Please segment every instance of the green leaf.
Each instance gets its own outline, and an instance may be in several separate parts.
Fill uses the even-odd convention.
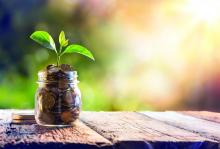
[[[62,47],[64,47],[68,45],[68,40],[66,40],[64,31],[61,31],[60,35],[59,36],[59,42]]]
[[[54,50],[57,54],[57,52],[54,40],[53,39],[50,35],[50,34],[44,31],[36,31],[29,37],[41,45],[49,49]]]
[[[64,31],[61,31],[59,37],[59,42],[61,46],[62,44],[65,40],[65,35]]]
[[[91,52],[86,48],[80,45],[74,45],[76,44],[72,45],[69,45],[64,51],[61,55],[62,55],[66,53],[78,53],[88,57],[89,58],[93,60],[95,60]]]
[[[63,47],[66,47],[68,44],[68,40],[65,40],[62,44]]]

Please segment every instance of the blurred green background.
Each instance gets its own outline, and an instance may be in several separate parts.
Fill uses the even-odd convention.
[[[56,63],[56,58],[53,52],[43,48],[29,39],[30,34],[36,30],[44,30],[48,32],[57,40],[61,30],[64,30],[68,39],[73,43],[81,44],[91,50],[95,57],[95,62],[77,54],[64,56],[61,62],[71,64],[78,72],[80,81],[79,86],[82,92],[83,110],[203,110],[220,111],[220,72],[217,66],[220,62],[219,42],[220,32],[218,28],[220,16],[216,7],[220,5],[218,1],[209,2],[205,1],[201,2],[193,3],[189,0],[177,1],[166,1],[142,0],[138,1],[114,0],[23,0],[0,0],[0,108],[34,108],[34,95],[37,88],[37,72],[45,67],[46,65]]]

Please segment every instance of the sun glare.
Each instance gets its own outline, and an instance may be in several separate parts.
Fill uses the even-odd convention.
[[[212,24],[218,21],[219,21],[220,17],[220,1],[218,0],[188,0],[186,5],[186,11],[192,15],[197,19],[201,21],[204,21],[210,24]]]

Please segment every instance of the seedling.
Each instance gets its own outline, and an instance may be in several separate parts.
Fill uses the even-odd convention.
[[[59,50],[57,50],[55,43],[53,39],[49,33],[44,31],[35,31],[30,37],[31,39],[48,49],[49,49],[53,50],[56,54],[57,58],[57,66],[61,65],[60,64],[60,60],[62,56],[63,55],[67,53],[78,53],[83,55],[93,60],[95,60],[91,52],[86,48],[80,45],[76,44],[74,44],[68,45],[69,42],[68,39],[66,39],[64,31],[61,31],[60,35],[59,36]]]

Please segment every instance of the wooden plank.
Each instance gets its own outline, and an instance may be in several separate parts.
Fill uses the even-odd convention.
[[[180,113],[192,116],[197,118],[204,119],[206,120],[215,122],[220,123],[220,113],[205,111],[182,111],[178,112]]]
[[[80,117],[83,122],[100,134],[109,140],[115,143],[116,148],[137,148],[135,149],[142,148],[196,148],[218,148],[218,144],[214,141],[209,139],[204,138],[196,134],[165,124],[164,123],[150,118],[138,113],[130,112],[83,112]]]
[[[43,127],[36,124],[26,125],[18,125],[10,123],[10,117],[12,110],[10,112],[8,111],[1,110],[0,113],[2,119],[0,121],[0,148],[11,148],[9,149],[18,148],[39,148],[43,149],[50,148],[77,148],[90,149],[103,148],[105,149],[112,148],[112,143],[78,120],[73,127],[58,128],[50,127]]]
[[[204,137],[212,139],[217,141],[220,142],[220,124],[213,122],[201,119],[196,118],[191,116],[184,115],[176,112],[140,112],[147,116],[152,118],[163,122],[179,128],[184,129],[189,131],[194,132]]]

